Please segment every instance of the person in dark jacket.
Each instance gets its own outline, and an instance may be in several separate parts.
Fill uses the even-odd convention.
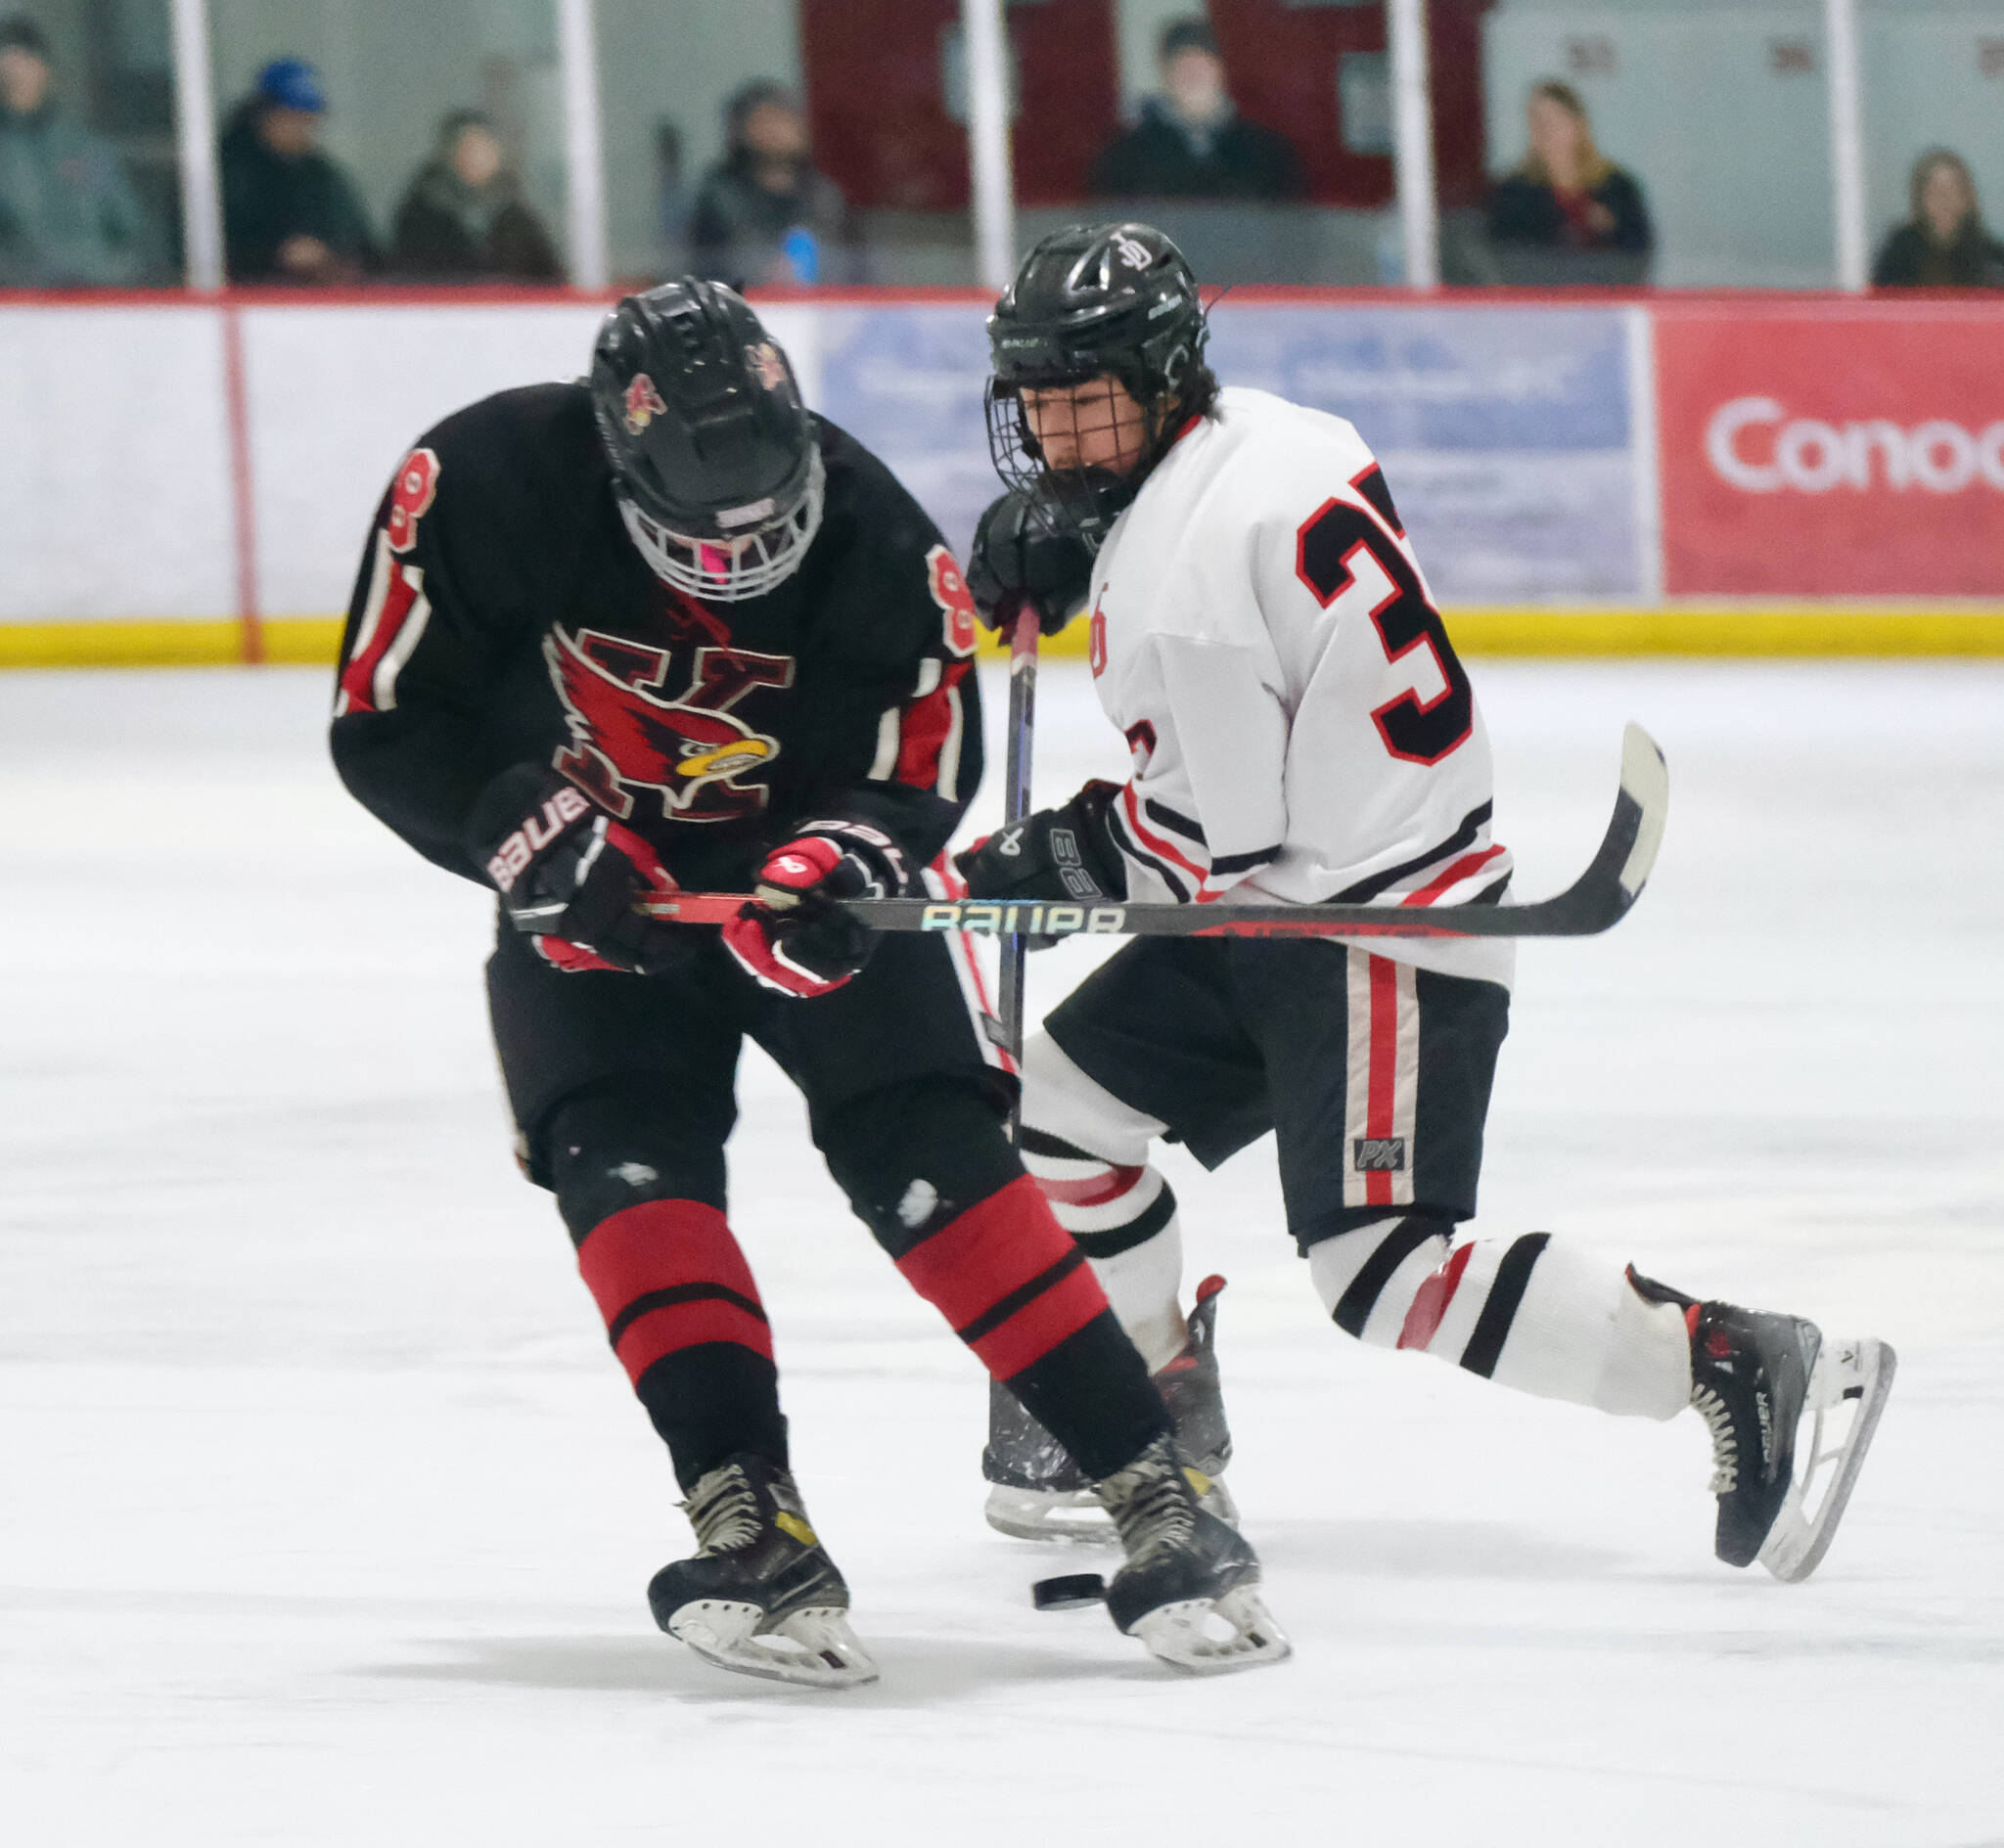
[[[540,219],[524,203],[490,118],[482,111],[463,110],[450,113],[441,122],[433,156],[414,178],[394,216],[389,270],[404,278],[456,282],[494,280],[532,282],[560,280],[563,272],[556,248]]]
[[[1949,149],[1936,148],[1919,157],[1910,179],[1911,220],[1891,233],[1880,253],[1871,279],[1876,287],[1964,288],[2004,288],[2004,244],[1989,233],[1981,217],[1974,178],[1966,162]]]
[[[316,146],[326,106],[317,71],[300,60],[284,57],[265,66],[251,94],[236,108],[220,141],[220,160],[228,269],[232,281],[332,284],[353,281],[375,266],[376,250],[363,204],[350,179]]]
[[[1298,198],[1303,191],[1301,170],[1292,143],[1276,132],[1248,120],[1238,113],[1227,91],[1225,68],[1207,23],[1187,19],[1167,25],[1160,41],[1159,66],[1163,90],[1144,100],[1138,123],[1116,138],[1094,161],[1090,183],[1094,196],[1107,199],[1190,199],[1278,201]]]
[[[706,174],[691,211],[687,236],[692,258],[699,273],[736,288],[765,284],[809,284],[854,280],[857,267],[854,233],[841,189],[812,164],[805,121],[794,97],[783,86],[763,78],[742,88],[726,105],[726,156]]]
[[[1606,158],[1597,148],[1585,104],[1571,84],[1547,79],[1533,86],[1527,104],[1528,151],[1520,167],[1494,185],[1488,203],[1488,232],[1493,243],[1585,251],[1650,252],[1654,235],[1642,187],[1631,175]]]
[[[130,285],[139,279],[145,260],[144,219],[114,149],[84,128],[55,102],[47,40],[34,22],[19,16],[0,24],[0,287],[58,288]]]

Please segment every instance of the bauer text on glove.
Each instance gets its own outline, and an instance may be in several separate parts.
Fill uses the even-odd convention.
[[[611,969],[646,975],[680,965],[702,941],[699,930],[645,919],[634,909],[638,899],[667,895],[678,889],[649,842],[597,807],[574,786],[533,764],[523,764],[502,773],[480,794],[466,832],[469,850],[500,893],[502,906],[516,929],[529,935],[552,965],[570,971]]]

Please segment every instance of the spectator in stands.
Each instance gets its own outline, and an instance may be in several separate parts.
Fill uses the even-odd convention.
[[[1893,231],[1879,254],[1872,280],[1877,287],[2004,288],[2004,245],[1989,233],[1982,220],[1972,172],[1960,156],[1938,147],[1924,154],[1914,165],[1910,182],[1911,220]]]
[[[1493,243],[1583,251],[1650,252],[1655,239],[1642,188],[1632,176],[1606,158],[1597,148],[1585,104],[1571,84],[1548,79],[1533,86],[1527,104],[1528,152],[1520,166],[1493,187],[1488,203],[1488,232]]]
[[[1227,90],[1225,68],[1208,23],[1200,18],[1171,23],[1162,32],[1157,57],[1162,91],[1144,100],[1138,122],[1116,138],[1094,161],[1090,183],[1095,196],[1110,199],[1180,199],[1274,201],[1298,198],[1303,190],[1300,166],[1291,143],[1279,133],[1248,120],[1237,112]]]
[[[691,212],[688,237],[694,266],[702,274],[736,287],[851,280],[855,267],[855,241],[846,204],[839,188],[812,165],[805,120],[793,95],[778,83],[761,79],[744,86],[727,105],[724,158],[706,174]]]
[[[324,285],[354,281],[375,266],[376,251],[363,204],[350,179],[316,146],[327,103],[316,70],[300,60],[282,57],[263,68],[253,92],[235,109],[220,141],[220,160],[228,272],[233,281]]]
[[[111,148],[71,118],[53,99],[53,76],[46,38],[34,22],[21,16],[0,23],[0,286],[41,288],[129,285],[138,279],[144,264],[144,221],[120,161]]]
[[[560,280],[563,272],[557,250],[543,223],[524,202],[492,122],[483,112],[462,109],[443,117],[432,157],[414,178],[393,219],[390,271],[406,279],[447,282],[502,281],[540,282]]]

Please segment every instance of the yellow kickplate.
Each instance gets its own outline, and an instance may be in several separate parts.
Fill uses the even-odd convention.
[[[1535,607],[1449,607],[1446,625],[1457,649],[1471,655],[1578,658],[1647,655],[1701,657],[2004,657],[2004,605],[1905,606],[1806,604],[1794,605],[1568,608]],[[0,668],[231,664],[246,659],[246,630],[237,620],[118,620],[0,624]],[[338,654],[343,624],[339,616],[266,618],[258,625],[264,660],[276,664],[332,665]],[[1087,650],[1087,623],[1076,620],[1039,647],[1046,658],[1083,658]],[[982,631],[980,653],[994,657],[1007,654],[997,639]]]

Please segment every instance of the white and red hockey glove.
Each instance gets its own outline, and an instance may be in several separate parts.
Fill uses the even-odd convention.
[[[681,968],[704,941],[703,929],[651,921],[634,909],[638,900],[673,894],[678,888],[652,846],[642,836],[603,812],[570,784],[533,765],[522,765],[505,772],[482,790],[467,830],[470,850],[498,892],[509,920],[552,966],[568,972],[608,969],[647,975]]]
[[[797,998],[813,998],[841,988],[862,969],[875,947],[876,933],[842,910],[841,900],[904,895],[910,884],[904,854],[890,836],[865,824],[836,821],[806,823],[799,835],[772,851],[757,871],[754,900],[722,927],[722,941],[737,961],[762,985]]]

